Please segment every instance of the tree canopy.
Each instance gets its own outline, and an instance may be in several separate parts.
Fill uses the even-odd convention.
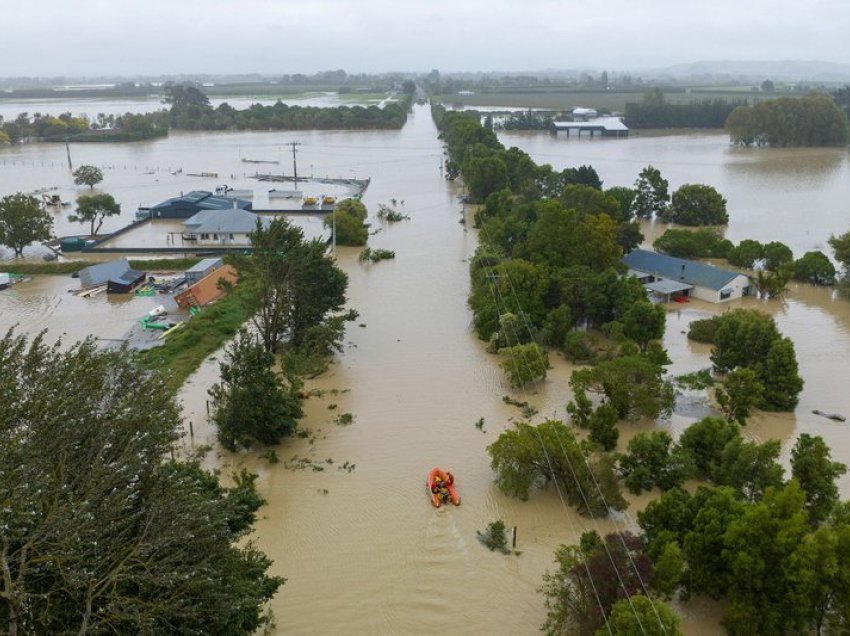
[[[576,507],[582,514],[606,515],[609,510],[623,510],[626,505],[613,470],[613,462],[607,456],[589,456],[576,438],[570,427],[557,420],[549,420],[538,425],[521,422],[501,434],[497,440],[487,448],[491,461],[491,466],[496,473],[496,485],[505,493],[526,500],[533,486],[552,482],[563,494],[567,502]]]
[[[243,328],[225,352],[224,360],[219,362],[221,380],[208,390],[212,400],[211,420],[218,430],[218,439],[224,447],[232,451],[238,448],[251,448],[254,443],[275,444],[283,437],[293,434],[297,420],[302,414],[301,404],[298,395],[300,384],[294,377],[287,377],[287,384],[273,369],[275,358],[256,337]]]
[[[92,190],[94,186],[103,181],[104,176],[101,169],[95,166],[89,165],[83,165],[73,171],[74,183],[77,185],[88,185]]]
[[[636,216],[642,218],[651,218],[655,215],[661,215],[666,209],[669,203],[668,181],[662,177],[659,170],[650,165],[641,171],[634,187],[636,193],[632,203],[632,208]]]
[[[662,221],[691,226],[706,225],[723,225],[728,223],[728,214],[726,210],[726,200],[712,186],[697,184],[685,184],[676,190],[672,196],[671,205],[659,212],[658,217]]]
[[[20,256],[27,245],[37,241],[47,241],[52,236],[53,219],[47,211],[43,209],[40,203],[35,197],[19,192],[3,197],[0,201],[0,243],[12,249],[16,256]]]
[[[98,194],[82,195],[77,198],[77,208],[76,212],[68,217],[69,221],[83,223],[90,222],[90,235],[93,236],[97,234],[102,226],[106,217],[115,216],[119,215],[121,211],[121,207],[110,194]]]
[[[310,333],[328,323],[332,313],[340,311],[345,304],[348,279],[327,254],[325,244],[317,239],[306,241],[301,229],[280,218],[275,218],[267,229],[260,222],[250,236],[253,249],[250,256],[241,256],[234,259],[240,278],[240,283],[249,286],[256,310],[253,321],[267,350],[274,352],[283,340],[298,348],[309,339]]]
[[[763,101],[747,106],[740,106],[731,112],[724,126],[734,143],[748,146],[753,144],[783,147],[792,146],[822,146],[847,144],[848,138],[848,123],[847,116],[830,96],[821,94],[813,94],[803,97],[785,97]]]
[[[92,339],[66,347],[8,333],[0,342],[0,398],[5,406],[0,411],[0,528],[0,568],[5,573],[0,588],[0,621],[10,633],[143,633],[214,633],[251,634],[264,623],[262,608],[284,581],[266,574],[272,562],[246,539],[262,499],[256,492],[253,475],[236,474],[234,487],[225,488],[195,461],[167,460],[177,438],[179,410],[158,374],[145,373],[126,350],[101,351]]]

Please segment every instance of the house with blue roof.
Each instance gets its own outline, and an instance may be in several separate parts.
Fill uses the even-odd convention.
[[[649,292],[658,298],[669,300],[679,297],[689,297],[716,303],[723,302],[749,295],[751,290],[751,282],[748,276],[741,273],[723,269],[706,264],[670,256],[647,250],[637,249],[623,256],[622,262],[629,268],[629,274],[639,278]]]
[[[188,193],[169,199],[150,208],[150,218],[155,219],[188,219],[197,213],[206,210],[221,210],[235,208],[251,211],[252,203],[247,200],[215,195],[208,191],[193,191]]]

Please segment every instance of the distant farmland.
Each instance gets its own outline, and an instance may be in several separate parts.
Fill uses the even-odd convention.
[[[551,110],[570,110],[576,107],[589,107],[603,110],[623,112],[627,102],[638,102],[642,101],[646,86],[639,89],[600,91],[559,89],[517,89],[484,91],[469,95],[448,94],[437,96],[440,101],[447,104],[460,104],[466,106],[517,107],[537,108]],[[781,95],[767,95],[763,93],[754,93],[746,87],[735,90],[727,87],[721,88],[696,87],[692,88],[678,88],[672,89],[663,89],[665,98],[670,103],[678,104],[709,99],[718,99],[726,101],[738,101],[746,99],[752,102]]]

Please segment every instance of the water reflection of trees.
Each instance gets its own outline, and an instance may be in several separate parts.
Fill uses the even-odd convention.
[[[777,179],[782,179],[787,187],[813,187],[823,185],[833,179],[840,170],[849,170],[850,166],[846,149],[840,148],[809,148],[787,149],[730,147],[727,151],[728,161],[722,162],[722,169],[730,179],[755,180],[756,184],[767,184],[774,188]]]

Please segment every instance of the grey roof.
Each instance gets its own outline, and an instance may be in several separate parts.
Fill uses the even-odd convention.
[[[696,286],[711,289],[718,291],[722,289],[737,277],[743,274],[704,264],[645,250],[637,249],[624,256],[622,260],[630,269],[651,274],[655,276],[679,281]]]
[[[692,289],[693,285],[673,280],[661,280],[645,284],[644,287],[651,291],[663,294],[670,294],[685,290]]]
[[[209,269],[221,266],[223,261],[220,257],[215,257],[213,258],[207,258],[200,261],[190,268],[186,270],[186,273],[205,272]]]
[[[133,283],[144,277],[147,273],[135,270],[129,269],[117,276],[113,276],[109,278],[109,282],[115,282],[128,284]]]
[[[237,208],[230,208],[221,210],[202,210],[183,222],[187,232],[208,234],[215,233],[248,233],[256,230],[257,218],[267,227],[272,220],[267,217],[261,217],[251,212]]]
[[[182,208],[188,206],[201,210],[227,209],[236,206],[240,208],[251,207],[251,202],[243,200],[214,195],[208,191],[193,191],[179,197],[173,197],[150,208],[155,211],[170,208]]]
[[[611,131],[628,131],[628,128],[619,117],[609,116],[604,117],[599,117],[585,121],[577,121],[569,122],[559,121],[553,122],[553,126],[557,129],[603,129]]]
[[[79,279],[83,288],[93,287],[105,284],[111,279],[117,279],[123,276],[127,271],[131,271],[129,263],[127,259],[119,259],[114,261],[91,266],[85,268],[79,272]]]

